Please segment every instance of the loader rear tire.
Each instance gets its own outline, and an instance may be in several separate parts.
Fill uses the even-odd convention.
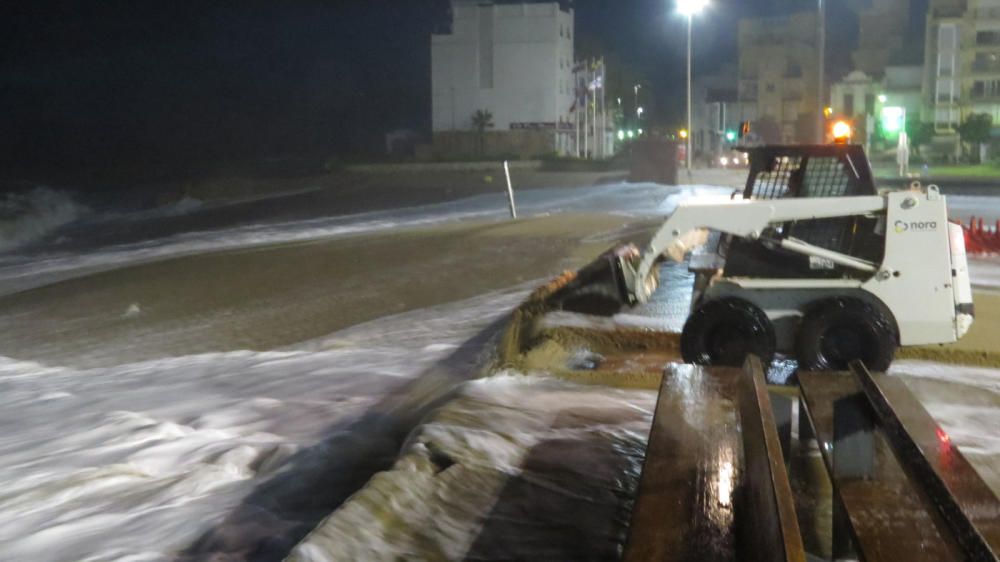
[[[685,323],[681,338],[681,353],[685,362],[701,365],[741,366],[749,353],[758,356],[764,366],[769,366],[773,360],[776,344],[774,328],[767,316],[760,308],[746,300],[735,298],[723,298],[709,301],[696,308]]]
[[[870,371],[883,372],[888,369],[894,357],[897,341],[893,325],[879,309],[860,300],[849,298],[836,298],[823,301],[812,307],[804,316],[796,335],[796,356],[801,369],[811,371],[843,371],[848,369],[848,363],[859,358]]]

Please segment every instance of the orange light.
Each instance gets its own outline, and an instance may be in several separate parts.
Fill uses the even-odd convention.
[[[826,106],[823,111],[824,115],[826,118],[830,118],[833,114],[833,108],[829,106]]]
[[[684,129],[683,129],[679,131],[679,135],[681,139],[686,139],[688,136],[688,131]]]
[[[936,433],[939,440],[944,446],[950,444],[951,438],[942,428],[938,427],[936,430]]]
[[[851,137],[852,131],[850,125],[844,121],[837,121],[832,128],[833,137],[835,142],[846,142]]]

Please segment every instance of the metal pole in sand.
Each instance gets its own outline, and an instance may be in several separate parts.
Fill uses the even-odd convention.
[[[509,163],[505,159],[504,164],[504,169],[506,180],[509,204],[510,211],[512,220],[517,218],[516,208],[509,169]]]

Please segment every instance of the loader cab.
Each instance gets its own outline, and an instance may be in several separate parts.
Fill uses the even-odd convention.
[[[869,162],[860,145],[801,145],[797,146],[768,146],[748,148],[750,167],[743,197],[749,199],[805,198],[877,195]],[[724,276],[784,279],[857,277],[863,273],[828,262],[781,249],[765,241],[721,237],[718,250],[725,259]],[[774,228],[768,238],[795,238],[816,246],[876,263],[883,261],[885,231],[884,219],[860,216],[825,219],[789,221]]]

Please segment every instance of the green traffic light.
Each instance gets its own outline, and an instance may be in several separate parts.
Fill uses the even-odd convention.
[[[725,132],[725,137],[727,141],[731,142],[736,140],[737,135],[735,131],[730,130]]]

